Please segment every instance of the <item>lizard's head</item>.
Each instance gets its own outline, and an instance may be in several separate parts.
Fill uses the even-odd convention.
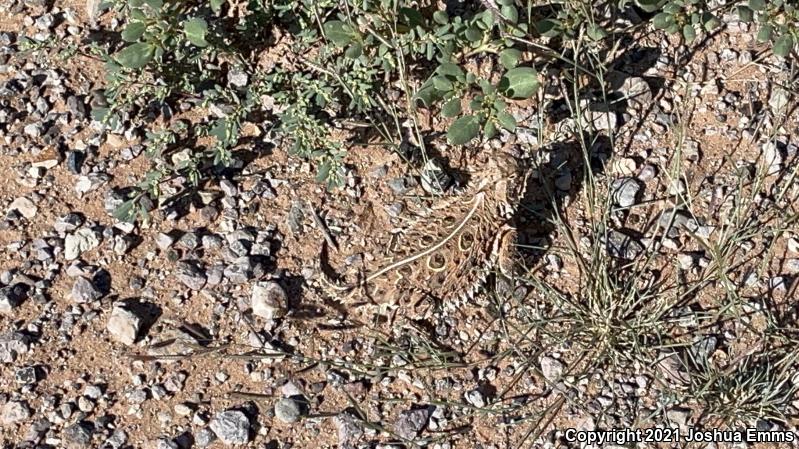
[[[515,157],[503,152],[497,152],[489,161],[488,163],[486,176],[483,181],[483,190],[490,194],[493,193],[493,197],[498,201],[502,215],[508,218],[514,213],[524,193],[526,185],[527,179],[519,161]]]

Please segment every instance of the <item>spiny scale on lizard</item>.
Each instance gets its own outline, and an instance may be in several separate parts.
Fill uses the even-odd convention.
[[[504,153],[498,153],[489,160],[487,170],[476,176],[475,187],[460,201],[455,201],[442,208],[433,210],[427,219],[398,234],[400,240],[397,250],[390,254],[380,268],[362,276],[358,282],[343,284],[329,267],[326,245],[318,258],[323,282],[334,297],[340,299],[362,293],[372,301],[393,304],[415,302],[418,296],[427,296],[444,301],[459,301],[472,298],[491,270],[498,266],[504,272],[515,242],[515,233],[511,221],[524,191],[526,179],[516,159]]]

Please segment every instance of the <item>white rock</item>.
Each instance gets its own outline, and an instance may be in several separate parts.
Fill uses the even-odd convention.
[[[115,305],[107,323],[107,329],[113,338],[117,341],[126,345],[132,345],[135,341],[142,324],[142,319],[122,305]]]
[[[637,169],[637,164],[635,160],[631,158],[622,158],[613,162],[613,166],[614,172],[618,173],[625,176],[630,176],[634,174]]]
[[[787,245],[789,250],[790,251],[794,253],[799,253],[799,238],[790,238]]]
[[[621,178],[616,180],[612,183],[613,197],[614,201],[621,207],[631,207],[636,203],[636,199],[640,190],[640,186],[634,178]]]
[[[293,423],[299,421],[302,415],[302,411],[299,403],[293,399],[289,398],[285,398],[277,401],[274,406],[274,410],[276,418],[285,423]]]
[[[551,382],[555,382],[561,377],[564,367],[564,365],[558,360],[551,357],[546,356],[542,357],[540,361],[542,373],[545,378]]]
[[[28,406],[24,402],[14,401],[9,401],[4,405],[0,414],[0,422],[4,425],[8,425],[27,420],[31,416],[31,412]]]
[[[27,219],[31,219],[37,214],[38,210],[37,206],[29,199],[25,197],[17,197],[9,206],[9,210],[14,210],[18,211],[21,215]]]
[[[174,406],[174,411],[180,416],[187,416],[191,415],[192,411],[191,407],[185,403],[179,403]]]
[[[690,254],[685,253],[681,253],[677,255],[677,259],[681,269],[686,270],[691,270],[694,266],[694,257]]]
[[[94,231],[88,228],[82,228],[65,238],[65,244],[64,256],[66,260],[73,260],[78,258],[81,253],[91,250],[99,246],[100,242],[98,234]]]
[[[210,428],[225,445],[240,445],[245,444],[249,441],[250,423],[248,418],[243,412],[236,410],[228,410],[216,414],[212,419],[210,423]]]
[[[776,146],[773,142],[768,142],[762,147],[764,160],[767,171],[766,172],[769,176],[780,172],[782,166],[783,160],[782,156]]]
[[[774,114],[783,114],[785,111],[785,109],[789,102],[789,93],[785,89],[779,88],[775,88],[772,92],[768,102],[771,109]]]
[[[251,306],[254,314],[267,319],[275,319],[284,316],[286,312],[287,300],[287,296],[285,291],[277,282],[261,282],[253,286],[251,298]]]

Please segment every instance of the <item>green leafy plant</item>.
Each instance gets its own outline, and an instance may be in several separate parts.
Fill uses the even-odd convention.
[[[772,42],[773,50],[776,55],[784,57],[790,55],[799,39],[799,11],[793,2],[782,0],[769,1],[761,0],[749,0],[747,4],[738,6],[738,14],[742,21],[758,23],[759,27],[757,37],[759,42]]]
[[[106,102],[93,108],[92,117],[116,132],[129,125],[146,127],[145,153],[152,161],[152,169],[128,195],[120,217],[146,217],[144,208],[166,204],[159,183],[176,182],[184,189],[200,185],[235,159],[235,151],[243,142],[242,131],[248,122],[274,131],[292,155],[313,161],[320,181],[332,189],[343,185],[346,150],[357,126],[389,149],[399,149],[409,128],[423,147],[428,130],[419,125],[421,116],[441,116],[451,145],[466,145],[478,138],[492,138],[502,130],[514,132],[517,125],[512,109],[533,97],[539,89],[539,69],[548,63],[573,64],[563,46],[586,43],[598,49],[606,38],[619,30],[610,18],[632,3],[627,0],[598,5],[570,0],[543,5],[506,0],[480,2],[456,12],[402,0],[378,0],[371,2],[291,0],[236,2],[221,0],[111,0],[111,6],[121,21],[119,41],[106,51],[91,50],[107,62]],[[694,40],[700,32],[716,29],[724,12],[736,8],[742,19],[758,23],[760,40],[773,42],[775,55],[788,55],[796,41],[796,10],[789,2],[752,0],[712,8],[703,0],[633,0],[637,7],[651,14],[654,27]],[[269,51],[273,34],[283,36],[288,53],[264,67],[258,59]],[[181,113],[203,118],[185,121],[182,129],[174,129]],[[47,44],[30,42],[34,50]]]
[[[464,70],[455,64],[448,63],[440,65],[431,79],[431,98],[441,98],[443,105],[440,112],[446,117],[458,117],[450,126],[447,134],[450,143],[458,145],[466,144],[482,131],[487,138],[492,138],[500,127],[510,131],[514,131],[516,126],[515,118],[506,111],[506,98],[528,98],[534,94],[538,87],[537,72],[530,67],[513,68],[507,71],[497,86]],[[479,93],[475,94],[468,103],[468,112],[464,110],[462,103],[465,96],[471,94],[475,87],[479,87]]]
[[[719,27],[721,23],[717,16],[709,8],[707,2],[699,0],[638,0],[638,5],[646,12],[657,12],[652,19],[653,25],[657,28],[672,34],[680,33],[687,42],[693,42],[697,36],[697,30],[711,31]]]

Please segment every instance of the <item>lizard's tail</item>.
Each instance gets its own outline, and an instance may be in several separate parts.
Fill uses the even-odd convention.
[[[329,248],[327,242],[323,240],[322,244],[317,262],[317,269],[320,275],[319,279],[323,286],[325,288],[333,292],[341,293],[342,292],[349,292],[355,289],[358,285],[349,284],[343,281],[333,268],[329,265]]]

